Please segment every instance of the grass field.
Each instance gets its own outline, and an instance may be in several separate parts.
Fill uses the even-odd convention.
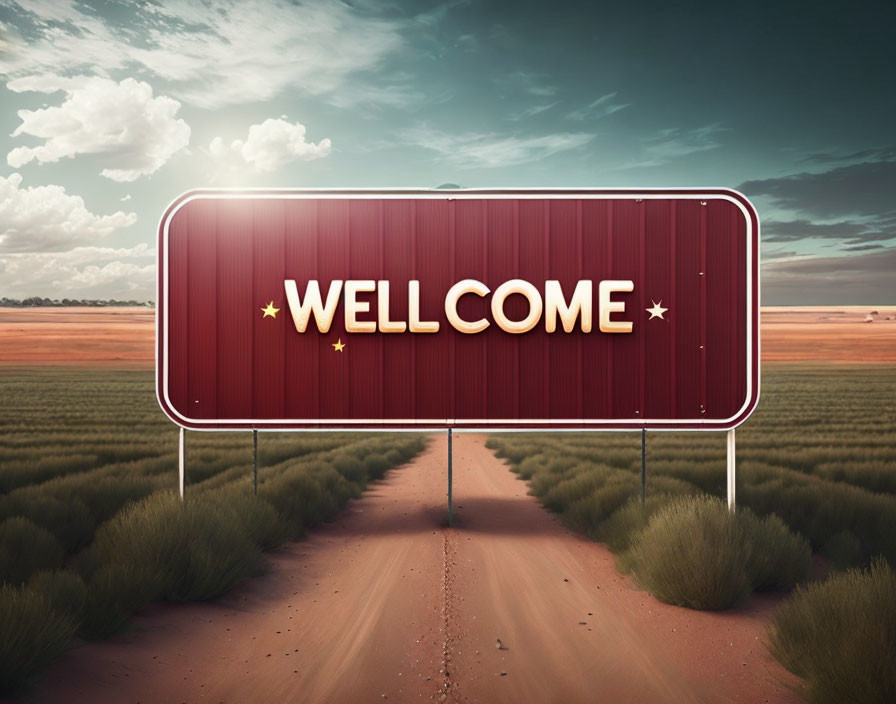
[[[307,528],[334,515],[372,481],[420,452],[425,440],[414,434],[266,433],[259,434],[259,497],[252,496],[252,433],[189,433],[187,445],[187,501],[177,499],[177,431],[156,406],[153,373],[142,371],[5,368],[0,381],[0,692],[16,689],[65,647],[76,633],[93,638],[105,636],[120,627],[133,612],[155,599],[182,601],[211,598],[225,592],[239,580],[263,571],[262,552],[303,534]]]
[[[761,515],[774,513],[811,542],[814,551],[830,559],[838,568],[866,564],[878,553],[896,565],[896,369],[889,366],[827,365],[765,365],[761,400],[757,411],[737,432],[737,503]],[[548,509],[561,513],[570,526],[600,540],[605,533],[607,519],[640,491],[640,435],[633,433],[600,433],[596,434],[496,435],[489,442],[501,457],[506,457]],[[654,432],[647,438],[647,497],[703,492],[719,497],[726,496],[725,433]]]
[[[834,701],[842,690],[864,692],[863,701],[887,701],[893,682],[896,629],[892,566],[896,555],[896,371],[889,365],[766,364],[760,409],[738,432],[738,518],[730,522],[721,498],[725,492],[725,433],[648,433],[647,503],[639,502],[640,437],[635,433],[493,435],[489,443],[530,486],[532,492],[570,527],[611,545],[622,568],[665,601],[703,608],[729,608],[755,589],[787,589],[804,577],[810,549],[834,568],[835,578],[799,590],[770,625],[774,653],[787,667],[808,680],[815,701]],[[424,441],[417,435],[261,433],[259,497],[251,495],[252,433],[189,433],[187,447],[187,501],[176,498],[177,431],[156,407],[152,372],[6,367],[0,383],[0,691],[15,691],[79,635],[98,639],[120,628],[134,612],[153,600],[184,601],[212,598],[264,569],[263,552],[333,516],[371,480],[420,452]],[[837,680],[830,678],[830,642],[850,644],[837,653]],[[868,672],[877,673],[874,686],[859,688]],[[880,555],[872,572],[841,571],[870,565]],[[680,586],[695,574],[706,578],[701,582]],[[864,622],[860,635],[850,625]]]
[[[737,513],[731,517],[723,504],[726,488],[725,433],[647,433],[646,502],[640,500],[640,435],[635,433],[493,435],[488,444],[505,459],[547,509],[558,513],[570,528],[607,543],[617,555],[617,565],[662,601],[694,608],[721,609],[739,605],[752,590],[787,589],[806,580],[810,549],[832,568],[832,577],[799,589],[772,620],[769,632],[773,654],[789,669],[807,680],[813,702],[845,701],[842,693],[851,691],[859,702],[887,702],[896,697],[896,581],[891,565],[896,565],[896,369],[886,365],[851,365],[767,364],[763,371],[762,399],[754,416],[737,431]]]

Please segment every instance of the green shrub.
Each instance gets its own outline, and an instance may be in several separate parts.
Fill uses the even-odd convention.
[[[366,478],[369,480],[374,480],[382,478],[390,467],[401,462],[402,458],[400,456],[391,462],[387,456],[380,453],[371,453],[364,458],[364,468],[366,472]]]
[[[88,544],[93,535],[95,523],[86,505],[78,497],[69,497],[64,500],[42,493],[41,487],[29,487],[14,492],[0,501],[0,519],[13,516],[23,516],[52,533],[62,545],[66,554],[70,554]]]
[[[210,496],[189,497],[183,503],[173,492],[161,492],[129,507],[101,527],[96,536],[93,558],[86,561],[91,573],[83,629],[88,637],[101,637],[117,629],[132,613],[153,600],[162,598],[172,601],[202,600],[221,595],[241,579],[257,572],[261,554],[250,536],[250,516]],[[265,527],[258,535],[270,535]],[[260,506],[256,516],[266,511]]]
[[[334,459],[333,464],[334,469],[345,479],[349,482],[363,489],[366,484],[368,474],[364,463],[355,456],[343,455]]]
[[[792,533],[778,517],[770,516],[761,519],[744,507],[732,514],[721,500],[703,495],[673,498],[665,507],[654,503],[640,509],[630,504],[622,510],[615,523],[608,522],[605,530],[618,546],[630,545],[620,559],[620,565],[632,573],[639,582],[662,601],[692,608],[715,610],[734,607],[753,590],[789,588],[806,575],[812,552],[806,540]],[[622,532],[630,528],[634,533],[627,541]]]
[[[29,588],[6,585],[0,587],[0,692],[13,692],[29,681],[40,669],[58,656],[67,646],[75,632],[76,622],[74,617],[55,608],[50,598],[45,594]]]
[[[760,520],[749,509],[740,508],[735,516],[743,523],[752,546],[750,552],[748,565],[752,587],[757,590],[790,589],[807,574],[811,558],[811,549],[807,540],[793,533],[780,518],[772,514]]]
[[[830,560],[833,566],[840,571],[852,567],[858,567],[868,562],[869,557],[868,552],[856,535],[851,530],[843,530],[831,536],[824,544],[821,549],[821,553]]]
[[[63,558],[63,548],[50,532],[24,517],[12,517],[0,523],[0,583],[19,585],[25,581],[35,572],[41,569],[53,569],[61,566]]]
[[[79,623],[85,606],[87,592],[85,583],[78,574],[69,570],[42,570],[32,575],[27,583],[27,589],[46,596],[56,611],[72,616],[76,623]]]
[[[749,547],[742,526],[720,500],[706,496],[676,498],[653,516],[646,527],[635,537],[629,550],[620,556],[619,563],[623,569],[632,573],[638,583],[663,602],[691,608],[713,610],[727,609],[744,600],[751,590],[750,574],[747,567]]]
[[[794,594],[775,614],[769,629],[770,651],[786,668],[804,679],[809,687],[811,701],[817,704],[838,704],[843,701],[858,704],[883,704],[896,701],[896,573],[880,558],[866,570],[852,570],[832,576],[825,581],[798,588]]]
[[[80,629],[82,634],[88,638],[99,639],[117,631],[131,615],[158,597],[163,587],[163,575],[151,572],[149,568],[130,562],[119,564],[99,564],[93,566],[88,584],[87,597]],[[100,559],[94,551],[95,560]]]
[[[640,497],[633,498],[613,513],[600,526],[598,532],[598,539],[606,542],[612,551],[618,553],[627,550],[635,538],[647,525],[651,517],[668,504],[671,497],[664,494],[650,494],[642,504]]]
[[[248,484],[232,484],[210,495],[209,499],[215,501],[223,511],[232,512],[235,520],[239,521],[252,542],[262,550],[269,550],[279,545],[287,538],[289,531],[288,527],[271,504],[252,493]]]
[[[313,525],[335,512],[336,506],[333,497],[327,495],[321,485],[309,472],[298,471],[282,475],[260,487],[259,494],[273,505],[282,519],[291,529],[291,537],[297,538],[304,534],[306,527]]]
[[[598,539],[601,524],[613,513],[633,497],[637,496],[639,491],[638,483],[634,475],[623,475],[617,477],[566,507],[563,512],[564,523],[572,529],[583,533],[593,539]]]
[[[261,555],[243,525],[224,504],[205,496],[189,497],[183,502],[172,492],[160,492],[130,507],[100,528],[95,539],[96,549],[104,564],[112,566],[137,566],[157,576],[159,588],[157,596],[173,601],[201,600],[215,597],[228,590],[238,581],[257,571]]]

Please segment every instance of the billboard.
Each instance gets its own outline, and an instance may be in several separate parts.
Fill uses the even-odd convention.
[[[464,190],[201,190],[185,193],[171,204],[160,221],[158,246],[157,391],[162,410],[177,424],[192,429],[412,428],[505,429],[731,429],[750,416],[759,395],[759,221],[747,198],[728,189]]]

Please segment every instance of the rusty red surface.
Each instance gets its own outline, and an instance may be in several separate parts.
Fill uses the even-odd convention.
[[[759,395],[758,216],[744,196],[729,190],[597,190],[529,191],[192,191],[175,200],[160,222],[157,321],[157,390],[161,407],[174,422],[189,428],[403,428],[724,429],[736,426],[752,412]],[[493,323],[479,334],[462,334],[449,325],[444,308],[445,292],[461,279],[477,279],[493,291],[504,281],[523,278],[544,293],[545,280],[558,280],[568,298],[579,280],[594,281],[594,325],[591,332],[546,332],[543,320],[527,333],[509,334]],[[324,295],[331,279],[390,281],[390,318],[408,321],[408,280],[419,280],[421,319],[440,322],[438,333],[346,333],[342,299],[329,332],[321,333],[313,323],[300,334],[292,319],[283,285],[292,278],[303,295],[308,280],[318,280]],[[626,307],[612,319],[632,322],[631,334],[605,333],[598,330],[597,282],[609,279],[632,280],[634,291],[612,295]],[[457,313],[468,321],[490,316],[489,298],[462,296]],[[526,300],[516,294],[507,299],[507,316],[518,320],[527,314]],[[372,305],[358,320],[377,320],[376,293],[358,296]],[[656,301],[667,310],[660,319],[646,312]],[[279,313],[265,317],[262,309],[271,301]]]

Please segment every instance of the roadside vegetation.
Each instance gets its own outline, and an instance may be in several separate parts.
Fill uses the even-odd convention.
[[[787,668],[806,678],[813,701],[893,701],[892,673],[896,671],[896,591],[889,587],[896,550],[896,370],[882,365],[812,365],[780,364],[764,368],[762,400],[754,416],[737,431],[737,511],[730,515],[725,504],[725,433],[648,433],[646,501],[640,499],[640,444],[638,435],[628,433],[492,435],[488,444],[530,486],[530,492],[574,530],[605,543],[616,553],[618,567],[662,601],[697,609],[730,609],[743,603],[754,590],[789,590],[796,584],[804,584],[812,552],[833,573],[827,581],[798,588],[777,617],[771,639],[772,651]],[[889,674],[869,681],[860,698],[845,697],[824,672],[835,672],[838,682],[851,682],[844,669],[857,678],[886,669]],[[841,641],[834,634],[848,622],[874,624]],[[835,669],[826,660],[843,653],[842,669]]]
[[[0,692],[13,692],[29,681],[76,637],[101,638],[121,628],[132,614],[154,600],[178,602],[215,598],[241,580],[264,571],[264,552],[305,534],[308,529],[331,518],[388,469],[407,462],[423,449],[424,437],[414,434],[260,433],[258,497],[252,493],[252,433],[190,433],[187,437],[187,492],[183,503],[177,495],[177,431],[159,410],[154,397],[152,373],[124,371],[76,371],[57,369],[4,370],[0,383]]]
[[[846,701],[861,704],[882,704],[896,701],[896,572],[879,558],[866,570],[853,569],[835,575],[825,581],[798,588],[791,599],[778,610],[769,629],[770,650],[786,668],[805,679],[811,700],[817,704],[839,704]]]

